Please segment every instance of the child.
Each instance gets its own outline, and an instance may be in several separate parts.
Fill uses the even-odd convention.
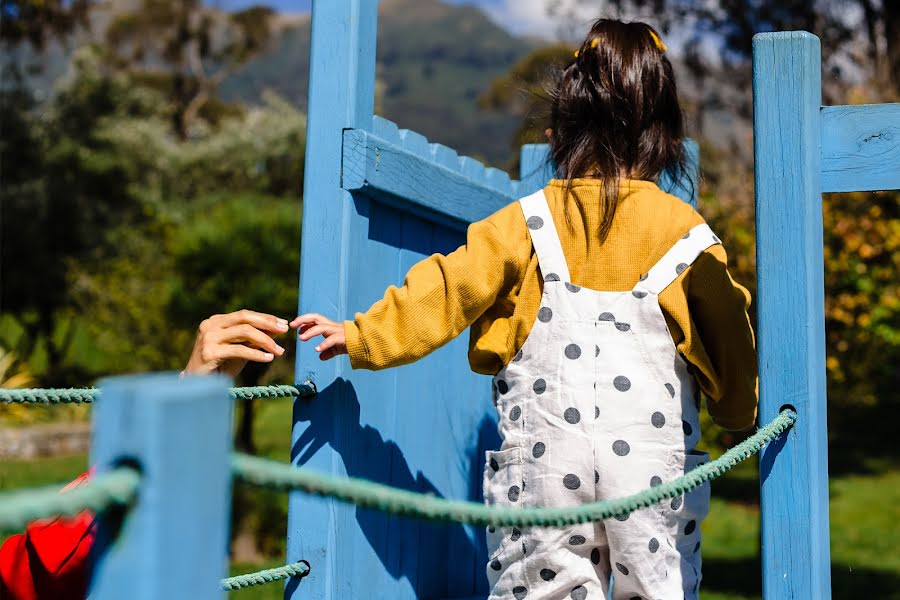
[[[683,168],[683,127],[672,68],[658,34],[647,24],[598,19],[558,81],[552,96],[550,146],[559,175],[546,188],[469,227],[466,245],[446,256],[435,255],[412,267],[402,288],[390,287],[384,298],[354,320],[338,324],[319,315],[303,315],[291,322],[304,341],[321,334],[325,339],[316,348],[324,360],[346,351],[354,368],[378,369],[409,363],[433,351],[471,326],[469,360],[474,371],[494,375],[494,394],[503,446],[487,455],[484,480],[485,502],[503,506],[571,506],[630,494],[675,478],[707,460],[707,454],[694,450],[699,438],[699,388],[708,394],[710,415],[724,428],[740,430],[753,426],[756,414],[756,354],[747,312],[749,293],[729,277],[721,242],[690,206],[660,190],[655,183],[663,170]],[[709,484],[682,497],[605,522],[561,528],[488,529],[490,598],[697,599],[700,577],[700,523],[708,511]]]

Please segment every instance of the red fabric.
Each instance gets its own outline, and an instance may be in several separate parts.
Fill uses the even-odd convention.
[[[86,595],[90,572],[89,560],[96,529],[92,513],[86,511],[70,519],[61,517],[34,522],[28,525],[24,534],[12,536],[0,547],[0,600],[83,600]],[[84,473],[64,489],[69,489],[86,481],[91,473]]]

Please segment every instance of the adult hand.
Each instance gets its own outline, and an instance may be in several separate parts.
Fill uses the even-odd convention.
[[[272,339],[272,335],[282,334],[290,330],[287,320],[271,315],[244,309],[227,314],[211,316],[200,324],[194,347],[184,372],[186,374],[204,374],[216,372],[235,377],[241,371],[248,361],[261,362],[271,362],[275,356],[281,356],[285,350]]]
[[[298,327],[300,341],[306,341],[318,335],[322,335],[325,339],[315,347],[315,351],[319,353],[319,358],[324,361],[338,355],[347,353],[345,336],[343,323],[335,322],[319,314],[307,314],[296,317],[290,324],[291,327]]]

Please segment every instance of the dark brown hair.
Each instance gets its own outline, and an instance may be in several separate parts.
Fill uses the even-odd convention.
[[[608,235],[619,199],[619,179],[624,178],[656,181],[664,170],[670,169],[677,180],[681,180],[685,169],[683,120],[672,67],[659,36],[649,25],[641,22],[628,23],[607,18],[595,21],[571,64],[564,68],[551,94],[550,121],[550,159],[555,163],[558,178],[565,180],[564,197],[569,198],[572,178],[588,177],[602,181],[600,199],[603,215],[600,234],[603,239]]]

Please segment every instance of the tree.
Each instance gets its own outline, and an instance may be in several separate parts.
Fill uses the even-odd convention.
[[[11,47],[23,42],[27,42],[37,49],[43,49],[50,38],[63,39],[79,27],[87,28],[89,24],[88,18],[91,6],[91,0],[0,0],[0,39],[6,45]]]
[[[206,107],[212,110],[217,105],[211,104],[215,91],[224,80],[241,66],[267,49],[274,10],[266,7],[256,6],[232,13],[224,13],[205,7],[201,0],[142,0],[140,9],[116,17],[107,29],[106,38],[116,66],[140,76],[140,80],[164,90],[169,100],[173,127],[181,139],[186,139],[198,114]]]

